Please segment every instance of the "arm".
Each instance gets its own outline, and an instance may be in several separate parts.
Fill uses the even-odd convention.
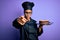
[[[16,28],[18,29],[22,27],[24,25],[20,25],[17,21],[17,17],[13,22],[12,25]]]
[[[38,36],[40,36],[43,32],[43,27],[42,29],[43,25],[40,25],[38,29]]]
[[[39,37],[43,32],[43,28],[41,27],[44,25],[40,25],[38,29],[37,27],[37,33]],[[35,23],[36,28],[37,26],[37,24]]]

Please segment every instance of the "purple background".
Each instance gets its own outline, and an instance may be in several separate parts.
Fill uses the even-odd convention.
[[[60,40],[60,24],[59,26],[60,22],[60,0],[0,0],[0,40],[19,40],[19,36],[20,38],[19,34],[20,36],[19,32],[20,31],[12,26],[12,21],[16,18],[22,15],[23,15],[23,10],[22,5],[21,7],[22,2],[26,1],[30,1],[35,3],[35,5],[33,9],[33,11],[32,18],[36,20],[38,22],[40,20],[46,20],[44,19],[54,22],[53,24],[49,26],[45,26],[43,27],[44,31],[44,32],[41,36],[37,37],[40,39],[38,40]]]

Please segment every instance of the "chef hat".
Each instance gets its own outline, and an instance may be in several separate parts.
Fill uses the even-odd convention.
[[[31,10],[32,10],[32,9],[34,5],[34,3],[32,2],[24,2],[23,1],[22,6],[24,9],[25,10],[29,10],[27,9]]]

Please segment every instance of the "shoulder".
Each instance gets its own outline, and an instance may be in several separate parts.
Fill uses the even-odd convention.
[[[16,17],[13,21],[13,22],[17,22],[17,18]]]
[[[35,23],[37,22],[37,21],[31,18],[31,21]]]

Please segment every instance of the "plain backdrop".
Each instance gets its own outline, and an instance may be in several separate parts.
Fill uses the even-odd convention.
[[[20,34],[19,29],[14,28],[12,25],[13,20],[18,17],[24,15],[23,9],[21,5],[22,3],[26,1],[30,1],[35,3],[35,6],[33,8],[32,18],[38,22],[40,21],[38,20],[48,20],[52,22],[53,22],[53,24],[48,26],[47,25],[43,26],[43,29],[44,31],[42,35],[38,37],[39,39],[40,40],[60,40],[60,0],[0,0],[0,40],[19,40]]]

